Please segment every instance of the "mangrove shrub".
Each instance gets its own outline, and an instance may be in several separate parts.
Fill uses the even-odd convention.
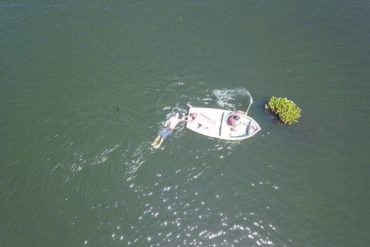
[[[266,108],[270,109],[270,111],[274,113],[284,124],[290,125],[296,122],[298,122],[298,120],[301,116],[301,109],[292,101],[286,98],[272,96],[266,105]]]

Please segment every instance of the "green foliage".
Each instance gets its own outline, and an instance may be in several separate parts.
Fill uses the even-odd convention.
[[[298,122],[298,120],[301,116],[301,109],[292,101],[286,98],[277,97],[273,96],[274,97],[271,97],[266,106],[266,108],[270,109],[273,113],[277,115],[280,120],[285,124],[290,125],[296,122]]]

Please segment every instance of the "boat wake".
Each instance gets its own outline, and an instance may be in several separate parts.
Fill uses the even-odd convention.
[[[130,212],[131,219],[129,224],[124,226],[120,223],[111,231],[112,241],[121,241],[128,245],[181,245],[185,246],[213,245],[222,246],[243,245],[270,246],[275,245],[270,236],[277,232],[277,228],[266,217],[256,214],[253,209],[237,208],[232,211],[225,209],[224,202],[231,199],[229,190],[223,190],[220,181],[234,185],[228,178],[233,168],[225,168],[225,163],[230,160],[236,146],[239,146],[239,142],[222,141],[190,134],[185,128],[185,124],[180,124],[172,136],[164,142],[159,150],[152,148],[150,144],[162,127],[165,120],[177,113],[187,113],[186,102],[198,106],[210,105],[231,110],[245,108],[245,96],[249,96],[249,91],[244,88],[229,89],[224,88],[211,90],[205,89],[199,94],[182,93],[180,98],[174,99],[177,103],[167,105],[169,100],[160,102],[157,109],[163,117],[158,123],[153,123],[153,134],[149,140],[129,145],[122,155],[123,175],[124,184],[134,196],[130,198],[130,203],[135,205],[135,210]],[[256,196],[254,188],[265,184],[261,182],[250,185],[249,196],[251,202]],[[232,192],[232,197],[237,199],[246,196],[236,188]],[[151,232],[156,233],[148,236],[144,232]]]
[[[212,94],[216,99],[217,105],[223,108],[227,108],[231,110],[235,110],[236,108],[241,107],[241,105],[240,100],[245,96],[250,96],[250,95],[249,91],[245,88],[241,88],[229,89],[225,88],[223,89],[217,89],[213,90]]]
[[[125,156],[130,158],[126,161],[125,160],[126,172],[126,177],[127,175],[126,181],[129,182],[132,180],[134,180],[137,175],[137,172],[141,166],[145,163],[144,153],[145,145],[146,147],[145,143],[141,143],[134,151],[132,154],[133,155],[127,155]]]
[[[109,158],[112,152],[113,152],[120,146],[117,144],[111,148],[107,148],[102,151],[97,153],[95,156],[91,157],[86,153],[82,152],[72,152],[70,157],[66,158],[66,161],[58,164],[58,165],[51,169],[51,175],[59,171],[57,170],[65,170],[65,169],[69,170],[65,176],[65,183],[69,183],[72,179],[80,174],[82,170],[89,166],[96,166],[101,165],[106,162]]]
[[[205,97],[197,97],[197,95],[187,96],[184,91],[184,83],[177,83],[169,88],[171,92],[175,90],[174,88],[182,88],[178,102],[171,105],[162,105],[161,110],[164,114],[163,120],[156,124],[158,131],[163,127],[163,123],[169,118],[173,116],[177,113],[181,113],[186,114],[188,110],[186,103],[190,103],[201,106],[205,104],[208,105],[215,105],[232,110],[245,106],[245,96],[250,96],[249,91],[245,88],[225,88],[209,90],[203,84],[203,96],[206,95]],[[135,179],[137,175],[137,172],[146,161],[145,155],[146,156],[156,151],[150,147],[148,142],[143,142],[137,146],[131,154],[132,155],[126,154],[126,157],[130,156],[132,157],[124,162],[127,168],[127,181],[131,181]],[[233,147],[239,143],[237,142],[213,141],[211,147],[207,141],[207,146],[202,147],[203,151],[196,150],[190,151],[196,153],[197,160],[203,158],[208,159],[212,153],[220,153],[219,158],[222,159],[231,155]],[[185,131],[185,124],[179,124],[176,130],[171,138],[178,138],[184,135]],[[180,149],[180,147],[176,146],[171,148],[170,152],[177,152],[176,148]],[[168,140],[166,140],[161,149],[167,149]],[[153,133],[153,140],[154,138],[157,133]]]

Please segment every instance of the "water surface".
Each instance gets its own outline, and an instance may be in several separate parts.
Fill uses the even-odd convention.
[[[1,211],[0,246],[366,246],[370,240],[369,179],[370,109],[369,105],[370,51],[370,4],[366,1],[278,1],[120,1],[116,2],[90,1],[3,1],[0,5],[0,181]],[[248,106],[247,91],[255,98],[249,114],[262,126],[262,131],[251,140],[235,143],[206,138],[181,128],[156,151],[150,145],[165,119],[176,111],[186,112],[186,104],[233,109],[244,109]],[[291,127],[284,127],[264,109],[265,100],[274,95],[290,97],[303,109],[301,122]]]

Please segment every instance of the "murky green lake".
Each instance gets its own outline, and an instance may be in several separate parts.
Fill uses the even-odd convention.
[[[368,246],[370,241],[370,189],[369,185],[370,115],[370,3],[365,1],[82,1],[0,1],[0,246],[288,246]],[[187,103],[199,106],[244,110],[248,104],[247,91],[252,94],[254,102],[249,113],[263,128],[253,139],[235,143],[207,138],[191,132],[182,126],[156,151],[150,145],[165,119],[175,112],[185,112]],[[299,123],[289,127],[283,126],[264,109],[265,100],[274,95],[289,97],[301,107],[303,116]]]

